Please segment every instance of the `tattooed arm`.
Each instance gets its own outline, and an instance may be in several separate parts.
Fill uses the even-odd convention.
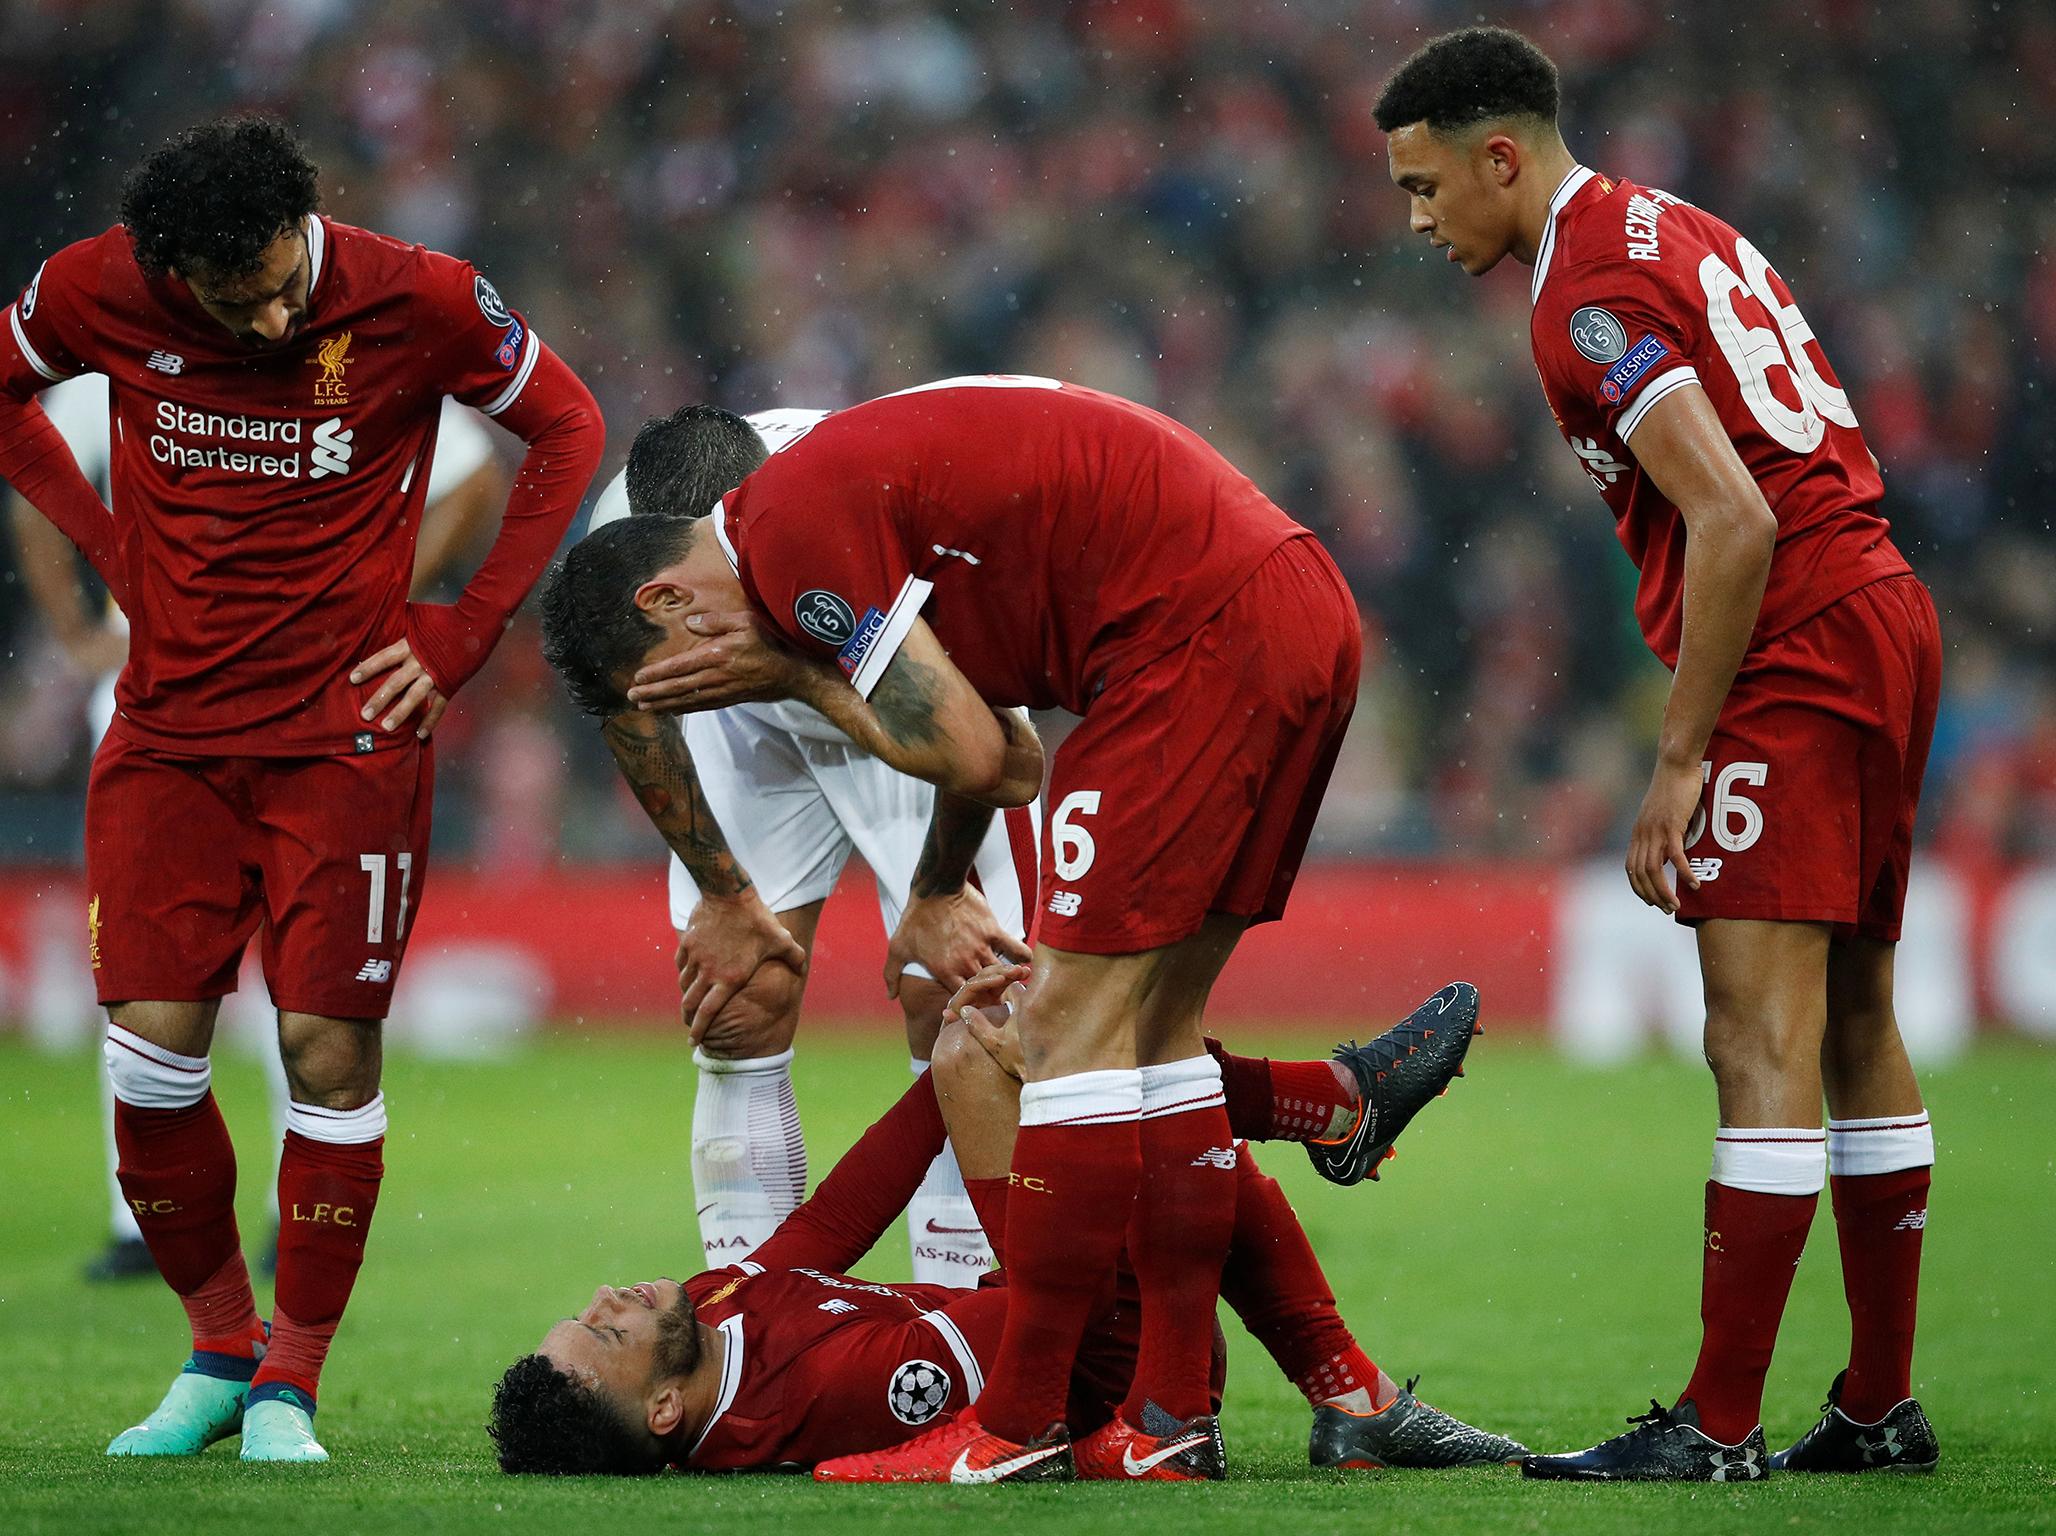
[[[866,701],[833,667],[806,665],[794,674],[795,694],[825,715],[863,749],[901,771],[936,785],[938,789],[990,806],[1027,805],[1041,790],[1044,754],[1033,727],[1019,713],[989,707],[954,664],[925,621],[918,620]]]
[[[646,814],[686,868],[701,893],[677,953],[685,1019],[696,1044],[728,1000],[768,964],[787,967],[797,979],[805,970],[806,954],[764,904],[726,840],[701,787],[677,718],[630,710],[612,717],[603,724],[603,737]]]

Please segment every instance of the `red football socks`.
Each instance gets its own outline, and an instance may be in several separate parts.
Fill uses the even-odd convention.
[[[1361,1110],[1361,1095],[1349,1070],[1332,1061],[1276,1061],[1231,1055],[1215,1041],[1208,1040],[1207,1051],[1219,1065],[1229,1121],[1234,1135],[1247,1140],[1331,1141],[1349,1134]]]
[[[1886,1173],[1831,1177],[1832,1200],[1840,1243],[1845,1294],[1852,1320],[1851,1352],[1840,1398],[1841,1411],[1857,1423],[1874,1423],[1911,1394],[1910,1371],[1914,1340],[1920,1260],[1932,1169],[1921,1166]]]
[[[1240,1148],[1235,1219],[1231,1248],[1221,1276],[1221,1296],[1286,1375],[1314,1405],[1365,1393],[1355,1411],[1372,1411],[1389,1403],[1396,1390],[1393,1383],[1358,1346],[1339,1313],[1321,1267],[1282,1189],[1259,1169],[1249,1147]]]
[[[211,1091],[194,1104],[180,1108],[139,1108],[117,1098],[114,1117],[120,1183],[159,1271],[184,1304],[192,1331],[195,1351],[246,1358],[254,1355],[262,1336],[234,1215],[236,1172],[233,1146]]]
[[[1141,1128],[1141,1182],[1128,1228],[1128,1248],[1141,1299],[1141,1330],[1135,1376],[1121,1415],[1131,1424],[1141,1425],[1143,1404],[1151,1402],[1179,1422],[1212,1411],[1213,1325],[1223,1266],[1235,1228],[1237,1151],[1223,1104],[1220,1072],[1209,1055],[1141,1069],[1143,1100]]]
[[[1009,1180],[1005,1178],[975,1179],[966,1178],[965,1183],[968,1194],[993,1254],[995,1266],[1002,1268],[1006,1265],[1005,1244],[1009,1189]]]
[[[980,1422],[1000,1437],[1024,1444],[1064,1417],[1076,1351],[1092,1310],[1118,1264],[1141,1172],[1139,1072],[1128,1069],[1080,1073],[1024,1086],[1021,1098],[1021,1124],[1014,1150],[1003,1242],[1009,1271],[1007,1314],[1001,1342],[977,1409]]]
[[[294,1387],[311,1400],[316,1396],[321,1369],[360,1267],[382,1173],[382,1135],[368,1141],[342,1144],[323,1142],[288,1129],[279,1172],[280,1235],[272,1342],[255,1378],[256,1388],[275,1383]]]
[[[1818,1195],[1764,1194],[1709,1181],[1706,1187],[1705,1245],[1702,1290],[1702,1345],[1692,1377],[1681,1397],[1695,1403],[1704,1433],[1724,1444],[1736,1444],[1759,1424],[1763,1386],[1781,1318],[1817,1203]]]

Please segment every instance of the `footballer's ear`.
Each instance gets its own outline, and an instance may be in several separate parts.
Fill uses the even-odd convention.
[[[1518,173],[1524,159],[1524,148],[1515,136],[1501,132],[1488,135],[1480,146],[1485,166],[1495,183],[1502,188],[1510,184]]]
[[[663,1440],[668,1440],[678,1429],[685,1417],[686,1407],[683,1376],[671,1376],[658,1385],[647,1398],[645,1404],[646,1426],[652,1434]]]
[[[637,588],[633,598],[634,605],[648,618],[661,624],[668,618],[679,618],[691,607],[692,591],[670,570],[652,577]]]

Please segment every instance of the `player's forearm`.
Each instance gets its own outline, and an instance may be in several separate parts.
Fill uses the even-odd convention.
[[[1697,766],[1744,657],[1759,616],[1775,544],[1775,523],[1757,496],[1753,510],[1744,500],[1694,513],[1687,541],[1680,653],[1659,736],[1659,759],[1674,766]]]
[[[677,718],[647,712],[631,711],[607,719],[602,733],[619,768],[653,825],[685,866],[702,895],[718,900],[739,897],[752,890],[751,878],[736,859],[705,797]]]
[[[545,348],[523,393],[498,419],[529,444],[506,505],[498,538],[454,606],[416,605],[410,612],[408,637],[416,655],[445,694],[455,691],[482,666],[514,613],[557,549],[597,468],[604,446],[604,430],[596,402],[570,369]]]
[[[0,477],[84,553],[118,602],[125,603],[128,597],[117,560],[113,517],[79,467],[67,444],[36,398],[21,398],[12,391],[0,391]]]
[[[938,788],[922,849],[911,884],[911,894],[918,899],[950,895],[962,890],[994,816],[994,808]]]
[[[1029,803],[1040,790],[1040,748],[1034,746],[1034,782],[1028,783],[1026,749],[993,711],[978,701],[972,709],[942,697],[932,668],[904,653],[894,659],[867,701],[836,670],[816,665],[805,667],[798,696],[825,715],[859,747],[894,768],[958,796],[987,806],[1004,807]],[[1032,740],[1032,727],[1020,726]]]

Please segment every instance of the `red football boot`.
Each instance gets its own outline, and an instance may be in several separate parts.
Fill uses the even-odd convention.
[[[1068,1429],[1060,1423],[1051,1425],[1042,1435],[1022,1445],[988,1432],[977,1420],[974,1408],[969,1408],[909,1441],[873,1452],[835,1458],[816,1465],[813,1475],[817,1481],[844,1483],[946,1483],[969,1484],[1070,1480],[1073,1476],[1072,1444]]]
[[[1074,1445],[1078,1478],[1087,1480],[1158,1481],[1219,1480],[1225,1476],[1225,1450],[1217,1417],[1204,1415],[1179,1423],[1170,1420],[1156,1426],[1161,1433],[1148,1433],[1117,1417]]]

